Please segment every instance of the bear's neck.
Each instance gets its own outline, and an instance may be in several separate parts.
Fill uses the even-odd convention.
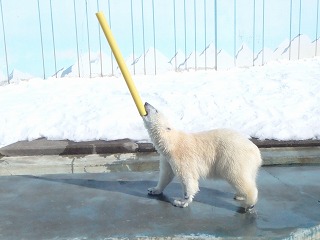
[[[171,132],[175,130],[169,130],[171,131],[160,129],[162,128],[153,128],[152,130],[151,128],[149,134],[154,145],[158,153],[163,154],[169,154],[173,146],[172,142],[173,140],[172,138],[174,134]]]

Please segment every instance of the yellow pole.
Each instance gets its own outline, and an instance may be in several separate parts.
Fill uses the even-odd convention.
[[[110,46],[115,57],[119,67],[125,80],[131,94],[138,110],[141,116],[145,116],[147,114],[141,99],[135,86],[128,69],[125,63],[121,53],[114,38],[110,28],[107,22],[103,13],[104,12],[97,12],[96,15]]]

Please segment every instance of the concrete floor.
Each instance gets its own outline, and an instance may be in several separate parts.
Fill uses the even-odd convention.
[[[152,197],[147,195],[147,188],[156,184],[159,172],[128,172],[89,174],[65,174],[34,176],[0,176],[0,239],[94,239],[154,237],[158,239],[210,239],[214,238],[233,239],[296,239],[320,239],[320,165],[313,166],[291,166],[263,167],[258,175],[259,201],[253,213],[242,213],[237,202],[233,200],[233,191],[229,185],[222,181],[202,181],[200,191],[191,205],[185,209],[173,207],[171,203],[173,197],[180,197],[181,191],[180,184],[176,181],[170,184],[162,196]]]

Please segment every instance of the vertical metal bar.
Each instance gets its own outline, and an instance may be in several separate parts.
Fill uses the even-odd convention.
[[[264,50],[265,32],[265,0],[263,0],[263,21],[262,25],[263,23],[262,30],[262,65],[264,65],[264,52],[265,48]]]
[[[108,0],[108,17],[110,29],[112,28],[111,21],[111,15],[110,0]],[[112,77],[114,74],[114,69],[113,58],[113,54],[111,48],[110,51],[111,63],[112,73]]]
[[[142,12],[142,31],[143,37],[142,35],[143,39],[143,53],[144,69],[144,75],[146,75],[146,65],[145,50],[145,31],[144,27],[145,29],[144,22],[144,7],[143,0],[141,0]]]
[[[205,57],[205,70],[207,70],[207,50],[206,52],[207,44],[207,25],[206,21],[207,23],[206,18],[206,0],[204,0],[204,35],[205,33],[204,42],[205,44],[204,45],[205,53],[204,51]]]
[[[177,50],[176,35],[176,11],[175,0],[173,0],[174,17],[174,44],[175,54],[174,52],[175,56],[174,54],[175,62],[175,71],[177,71]]]
[[[186,4],[185,0],[184,1],[184,46],[185,50],[184,48],[185,54],[185,71],[187,68],[187,60],[186,62],[187,58],[187,44],[186,29]]]
[[[291,58],[291,43],[292,39],[291,41],[292,37],[292,0],[290,0],[290,26],[289,41],[289,61]]]
[[[236,66],[236,0],[234,0],[234,66]]]
[[[90,78],[92,77],[91,62],[91,57],[90,42],[89,24],[88,21],[88,15],[87,0],[85,1],[86,17],[87,37],[88,52],[89,68]]]
[[[256,0],[254,0],[253,5],[253,46],[252,44],[253,49],[253,53],[252,57],[253,67],[255,64],[255,12]]]
[[[298,43],[298,59],[300,59],[300,42],[301,28],[301,15],[302,7],[301,0],[300,0],[299,15],[299,28]]]
[[[53,43],[53,49],[54,59],[55,71],[55,75],[57,79],[57,73],[56,58],[55,42],[54,31],[53,15],[52,12],[52,1],[50,0],[50,6],[51,22],[52,37]]]
[[[156,69],[157,65],[156,60],[156,43],[155,28],[155,21],[154,6],[154,0],[152,0],[152,6],[153,22],[153,37],[154,43],[153,41],[154,45],[154,60],[155,74],[156,76]]]
[[[317,16],[316,20],[317,18],[316,27],[316,32],[315,47],[315,56],[317,56],[317,52],[318,38],[318,32],[319,16],[319,0],[317,0]]]
[[[103,70],[102,55],[101,39],[101,28],[98,22],[98,28],[99,44],[99,50],[100,58],[100,62],[101,78],[103,75]],[[100,10],[99,4],[99,0],[97,0],[97,12],[101,11]]]
[[[77,23],[77,18],[76,9],[75,0],[73,1],[74,7],[74,17],[75,27],[76,43],[77,57],[78,71],[78,75],[80,78],[80,69],[79,54],[79,49],[78,38]]]
[[[131,27],[132,43],[132,48],[133,52],[132,59],[134,74],[136,73],[135,70],[135,50],[134,37],[134,33],[133,20],[134,22],[133,17],[133,9],[132,0],[131,1]]]
[[[3,36],[4,42],[5,57],[6,63],[7,79],[8,84],[10,84],[9,75],[8,61],[7,54],[6,40],[4,23],[3,10],[2,5],[2,1],[0,0],[1,13],[2,23]]]
[[[218,52],[217,49],[217,0],[214,0],[215,14],[215,26],[214,24],[215,28],[214,30],[215,34],[215,70],[217,70],[217,64],[218,66],[217,60],[218,62],[217,57]]]
[[[42,31],[41,18],[40,7],[39,0],[37,0],[38,12],[39,27],[40,33],[40,41],[41,45],[42,61],[43,75],[43,79],[45,79],[46,78],[45,73],[45,64],[44,57],[43,42]]]
[[[197,42],[197,29],[196,25],[197,27],[196,14],[196,0],[194,0],[194,34],[195,32],[194,37],[194,44],[195,60],[194,58],[195,64],[195,70],[197,70],[197,54],[196,50],[197,50],[196,46]]]

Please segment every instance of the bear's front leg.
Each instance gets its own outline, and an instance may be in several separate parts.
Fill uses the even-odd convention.
[[[160,174],[158,183],[156,187],[149,188],[148,190],[148,194],[151,195],[158,195],[162,193],[165,188],[173,179],[174,178],[174,174],[170,165],[166,159],[162,157],[160,160]]]
[[[174,200],[173,205],[178,207],[182,207],[182,208],[186,207],[192,202],[195,195],[199,190],[198,185],[198,180],[192,179],[188,179],[186,180],[182,180],[182,185],[184,192],[184,198],[179,198]]]

